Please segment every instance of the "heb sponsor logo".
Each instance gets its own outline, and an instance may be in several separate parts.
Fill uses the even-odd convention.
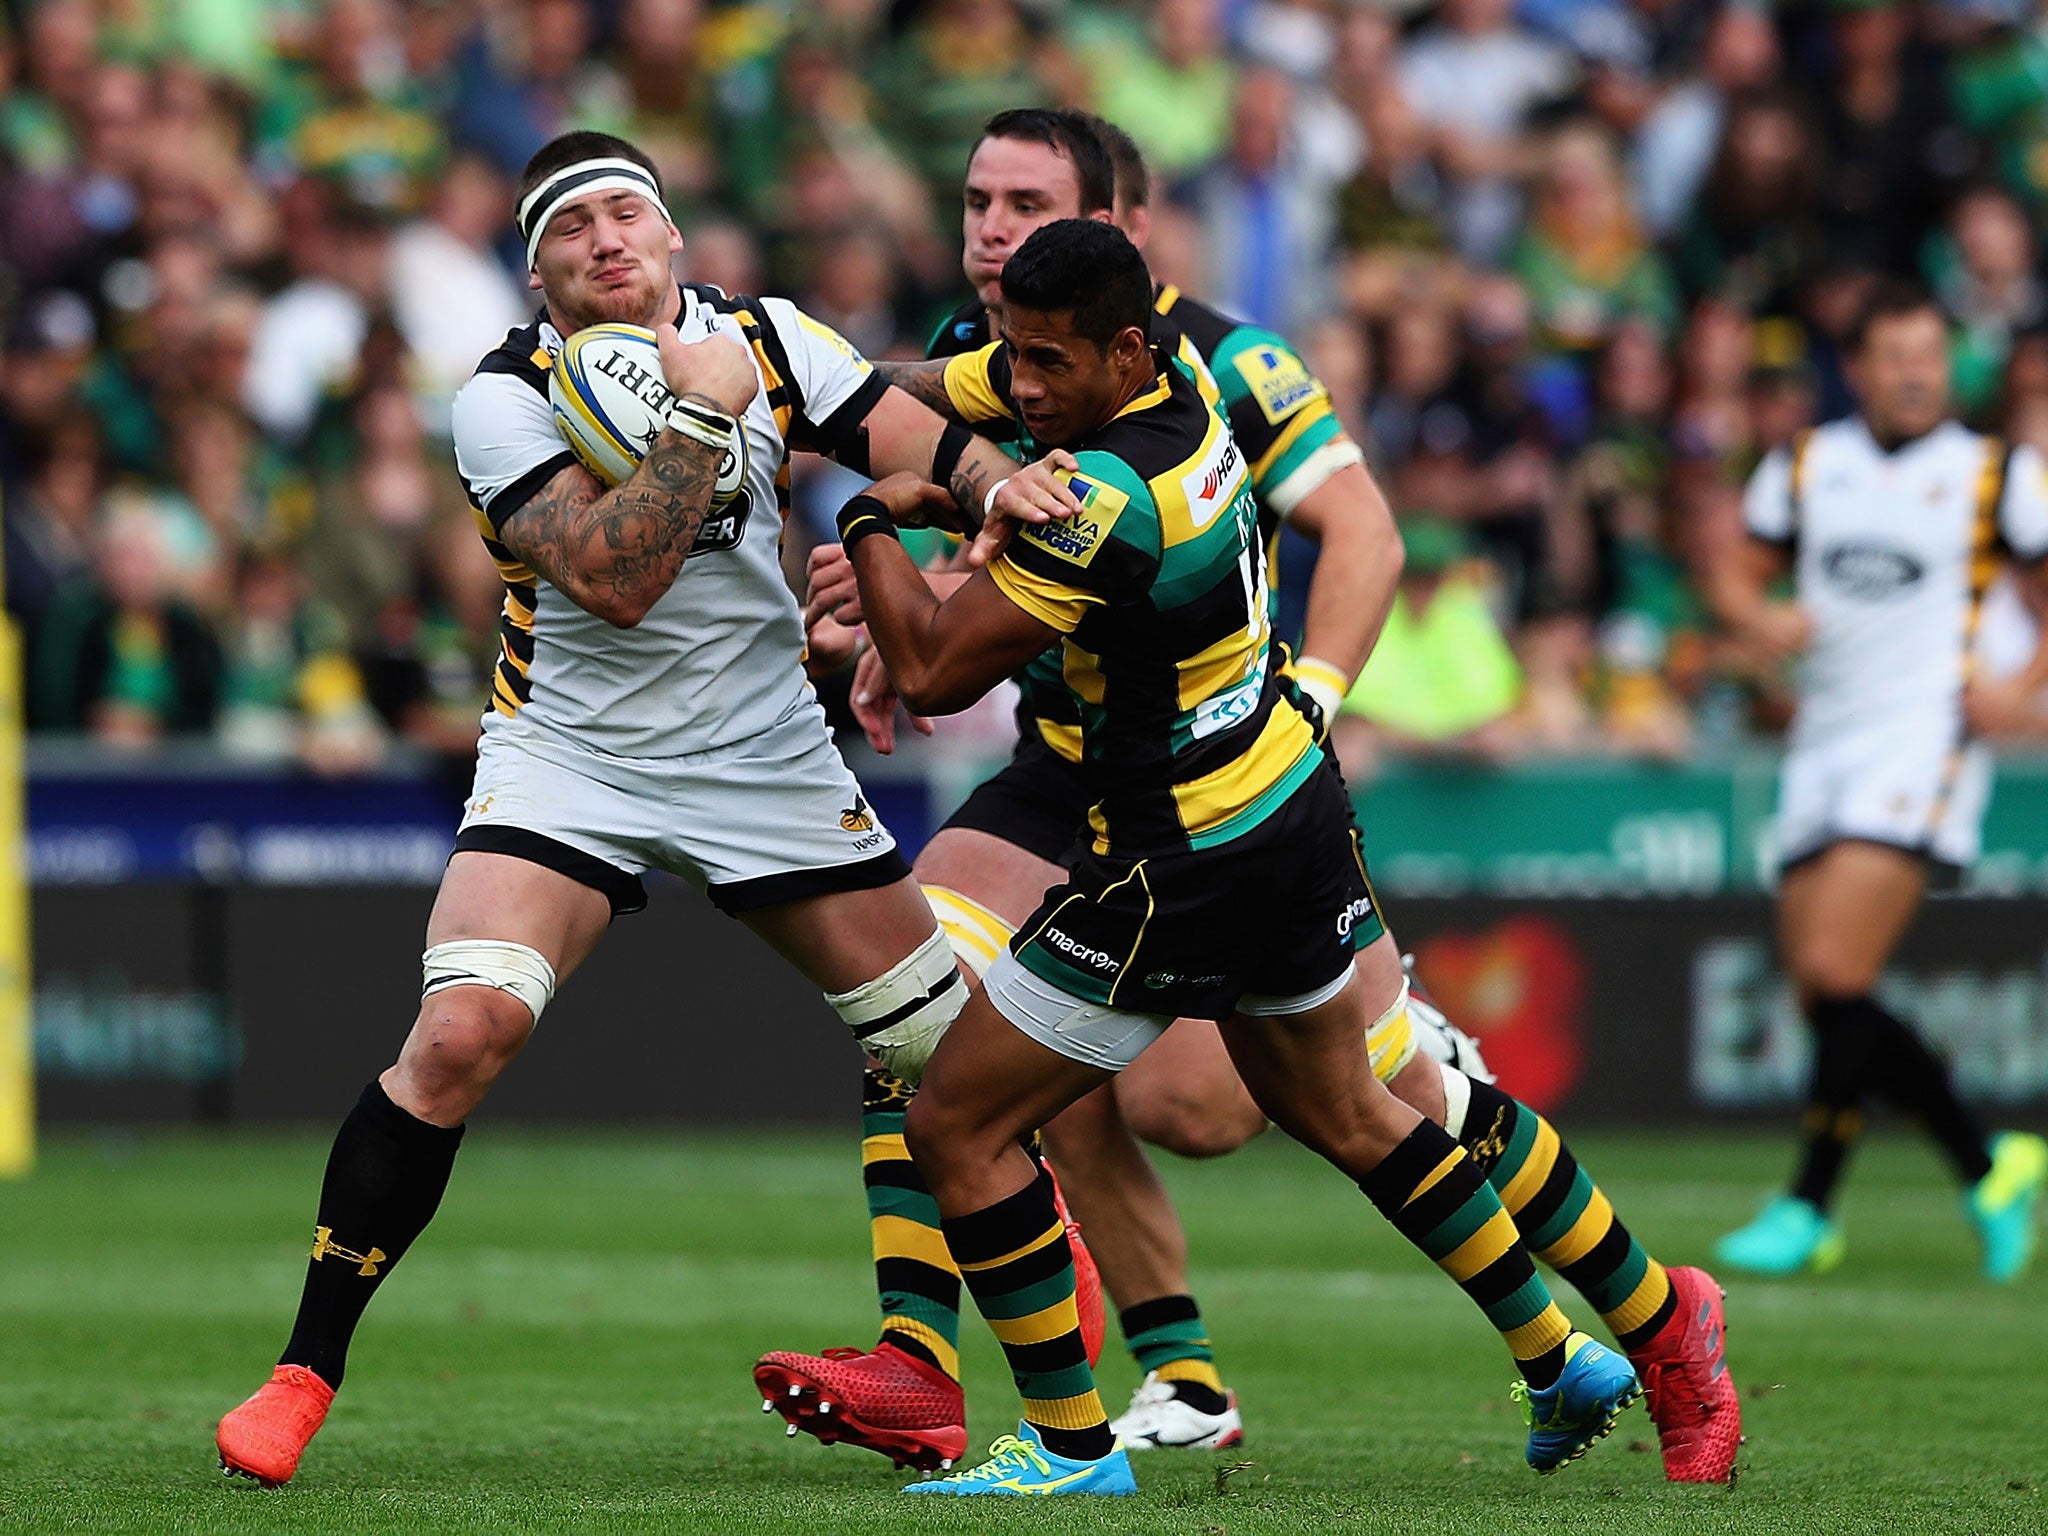
[[[1042,940],[1071,961],[1106,974],[1113,974],[1121,969],[1121,962],[1105,952],[1087,945],[1056,928],[1048,927],[1041,933]]]
[[[1209,457],[1182,479],[1181,488],[1188,503],[1191,520],[1196,530],[1204,528],[1234,499],[1245,478],[1244,462],[1234,439],[1226,434]]]

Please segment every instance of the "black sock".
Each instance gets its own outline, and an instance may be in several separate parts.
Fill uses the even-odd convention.
[[[1813,1002],[1808,1018],[1815,1037],[1815,1058],[1803,1130],[1805,1138],[1800,1166],[1791,1193],[1827,1212],[1850,1151],[1861,1133],[1865,1097],[1870,1083],[1875,1040],[1869,1027],[1867,998],[1819,997]]]
[[[319,1201],[315,1240],[293,1333],[278,1363],[306,1366],[333,1388],[341,1386],[349,1343],[371,1295],[434,1215],[447,1184],[464,1129],[436,1127],[401,1109],[374,1080],[339,1129],[328,1160]]]
[[[1964,1184],[1973,1185],[1991,1171],[1985,1127],[1957,1097],[1948,1069],[1911,1028],[1868,997],[1855,1000],[1865,1012],[1872,1040],[1871,1085],[1898,1109],[1916,1116],[1948,1155]]]

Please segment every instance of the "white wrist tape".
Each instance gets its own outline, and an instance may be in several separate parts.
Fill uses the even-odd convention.
[[[1334,722],[1349,688],[1344,673],[1334,665],[1315,657],[1303,656],[1293,664],[1291,672],[1297,687],[1315,701],[1322,710],[1326,726]]]
[[[851,1028],[855,1038],[895,1076],[913,1084],[918,1083],[939,1041],[966,1003],[968,990],[945,933],[937,928],[916,950],[884,974],[846,993],[827,994],[825,999]]]
[[[733,417],[693,403],[674,401],[665,415],[667,426],[678,433],[722,452],[729,452],[739,424]]]
[[[508,992],[528,1006],[536,1026],[557,985],[556,973],[545,957],[531,947],[511,942],[474,939],[451,941],[430,947],[423,953],[423,998],[451,987],[477,985]]]
[[[984,499],[982,513],[984,524],[993,512],[993,506],[997,496],[1013,477],[1006,476],[991,486]]]

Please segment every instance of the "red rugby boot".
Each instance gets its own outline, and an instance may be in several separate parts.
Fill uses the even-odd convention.
[[[1071,1215],[1057,1180],[1048,1166],[1048,1175],[1052,1176],[1056,1211],[1063,1223],[1072,1255],[1079,1327],[1090,1367],[1097,1366],[1104,1346],[1106,1330],[1104,1290],[1098,1268],[1083,1238],[1081,1226]]]
[[[1693,1267],[1673,1267],[1667,1271],[1676,1295],[1676,1312],[1655,1337],[1629,1356],[1645,1387],[1648,1411],[1657,1426],[1667,1479],[1676,1482],[1730,1482],[1742,1433],[1738,1394],[1725,1360],[1725,1326],[1722,1289],[1706,1271]]]
[[[777,1350],[761,1357],[754,1369],[754,1380],[762,1395],[764,1411],[779,1412],[787,1422],[790,1436],[805,1431],[826,1444],[845,1443],[866,1447],[890,1458],[899,1467],[907,1465],[928,1472],[949,1469],[967,1450],[964,1397],[961,1386],[936,1367],[883,1341],[872,1352],[845,1347],[827,1349],[822,1356]]]
[[[279,1365],[261,1389],[219,1421],[215,1440],[224,1475],[247,1477],[266,1488],[279,1488],[291,1478],[306,1447],[323,1423],[334,1397],[334,1390],[311,1370],[299,1365]]]

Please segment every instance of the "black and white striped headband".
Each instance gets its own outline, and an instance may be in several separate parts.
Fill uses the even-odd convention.
[[[527,247],[529,267],[533,266],[542,234],[553,216],[571,199],[601,191],[630,191],[644,196],[658,209],[663,209],[662,196],[652,174],[643,166],[622,158],[600,158],[576,162],[553,173],[520,202],[517,223]]]

